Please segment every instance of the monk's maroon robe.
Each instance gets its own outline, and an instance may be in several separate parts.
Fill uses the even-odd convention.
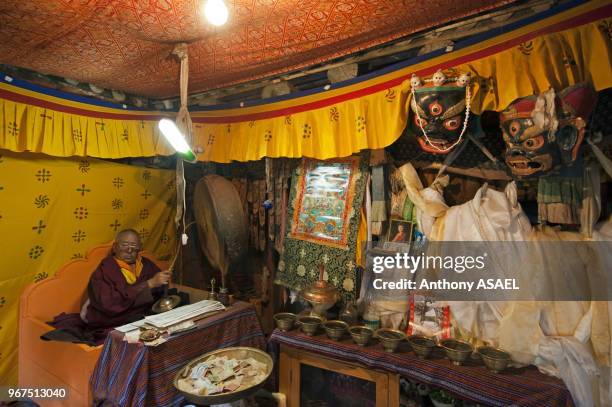
[[[151,261],[143,257],[142,261],[143,267],[141,273],[133,284],[128,284],[119,266],[111,254],[103,260],[91,276],[87,290],[89,302],[85,316],[87,325],[94,328],[101,328],[114,327],[138,320],[151,313],[151,307],[161,293],[161,289],[150,289],[146,282],[161,270]]]
[[[161,270],[152,262],[146,258],[142,258],[143,268],[140,275],[133,285],[128,284],[113,256],[109,255],[102,261],[91,277],[87,289],[89,299],[85,316],[87,323],[83,321],[79,313],[61,313],[48,323],[56,329],[41,336],[41,339],[70,342],[85,343],[94,346],[102,344],[108,333],[115,327],[141,319],[147,314],[151,314],[151,306],[163,292],[163,288],[149,289],[146,282]]]

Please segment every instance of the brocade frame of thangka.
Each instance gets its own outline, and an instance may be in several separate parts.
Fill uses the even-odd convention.
[[[294,290],[300,290],[304,287],[318,280],[321,265],[325,268],[324,279],[339,290],[345,301],[349,301],[355,298],[357,286],[356,271],[356,254],[361,209],[365,193],[367,166],[369,154],[365,152],[358,156],[354,157],[355,162],[351,175],[351,183],[354,187],[346,204],[348,208],[346,224],[346,247],[339,247],[336,240],[330,242],[322,240],[295,238],[291,234],[293,220],[298,209],[297,204],[301,189],[300,180],[305,172],[304,161],[293,172],[290,195],[287,207],[287,222],[284,242],[275,279],[275,283],[288,287]],[[353,157],[349,159],[329,161],[319,161],[319,163],[326,163],[343,161],[353,163]]]
[[[348,249],[348,236],[350,219],[353,200],[355,195],[356,179],[359,163],[359,157],[349,157],[345,158],[323,161],[304,159],[298,179],[297,192],[293,204],[294,210],[289,237],[332,247],[344,249]]]

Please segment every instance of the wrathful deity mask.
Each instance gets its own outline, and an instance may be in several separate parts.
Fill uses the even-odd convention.
[[[422,150],[429,153],[438,154],[447,154],[463,141],[468,125],[471,98],[469,85],[471,76],[467,73],[450,76],[439,70],[430,79],[422,80],[414,74],[410,81],[412,99],[410,104],[413,115],[410,120],[410,127],[416,136]]]
[[[506,147],[505,160],[513,175],[518,178],[527,178],[554,173],[573,164],[577,158],[584,136],[586,125],[596,103],[596,94],[592,87],[586,84],[578,84],[565,89],[556,96],[553,89],[539,95],[518,99],[500,114],[500,123]]]

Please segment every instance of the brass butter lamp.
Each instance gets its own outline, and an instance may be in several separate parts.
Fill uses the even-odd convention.
[[[307,286],[300,292],[300,296],[311,305],[312,308],[311,315],[318,316],[325,320],[327,310],[334,306],[340,299],[340,293],[330,284],[323,279],[324,275],[324,266],[320,265],[320,271],[319,280],[315,282],[311,285]]]

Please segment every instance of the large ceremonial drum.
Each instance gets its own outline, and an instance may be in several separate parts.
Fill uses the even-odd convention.
[[[198,228],[198,232],[203,252],[212,266],[221,271],[224,280],[227,273],[239,264],[245,258],[248,248],[247,219],[238,192],[232,183],[223,177],[216,175],[206,175],[197,182],[194,194],[194,213]]]

